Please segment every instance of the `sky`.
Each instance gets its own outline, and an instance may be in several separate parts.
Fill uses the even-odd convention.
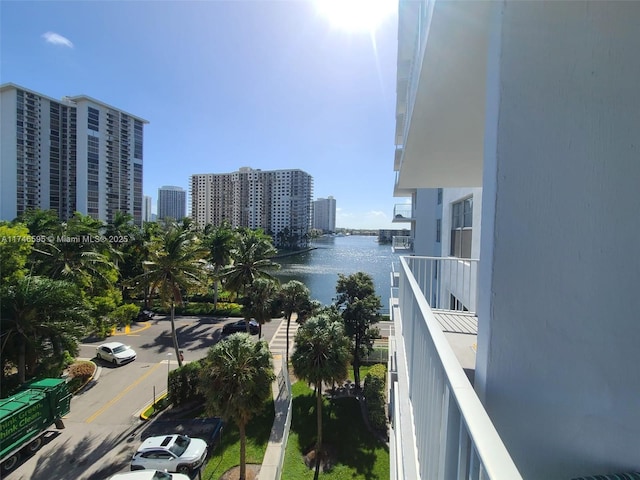
[[[188,190],[190,175],[202,173],[231,173],[244,166],[263,170],[302,169],[314,178],[314,199],[334,196],[337,206],[336,227],[363,228],[401,228],[391,223],[394,204],[407,201],[393,196],[397,34],[397,6],[393,0],[339,0],[331,9],[332,0],[316,0],[87,1],[0,1],[0,83],[10,82],[53,98],[84,94],[149,121],[144,130],[144,194],[153,197],[154,209],[159,186],[174,185]],[[385,10],[379,19],[362,26],[380,3]]]

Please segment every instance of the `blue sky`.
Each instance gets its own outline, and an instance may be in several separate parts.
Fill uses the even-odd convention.
[[[156,199],[159,186],[176,185],[187,189],[191,173],[229,173],[246,166],[265,170],[299,168],[314,176],[314,198],[332,196],[337,199],[337,227],[370,228],[395,228],[391,221],[394,204],[405,200],[393,198],[397,15],[393,10],[374,29],[356,30],[339,25],[335,16],[323,14],[312,0],[280,1],[102,1],[40,2],[0,1],[0,82],[12,82],[54,98],[85,94],[150,121],[145,128],[144,159],[144,193]],[[355,10],[351,20],[363,17]]]

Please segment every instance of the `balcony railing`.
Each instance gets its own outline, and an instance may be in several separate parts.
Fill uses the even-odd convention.
[[[438,310],[454,310],[475,313],[477,304],[477,290],[478,260],[453,257],[420,257],[412,256],[405,259],[412,274],[431,308]]]
[[[421,267],[429,261],[419,258],[415,264],[411,257],[402,257],[399,275],[399,314],[395,319],[395,339],[390,342],[389,372],[391,385],[390,412],[392,416],[391,454],[391,479],[447,480],[451,479],[486,480],[522,480],[521,476],[438,324],[414,272],[429,271]]]
[[[396,204],[394,207],[393,218],[393,222],[408,222],[414,219],[413,217],[412,206],[411,204],[405,204]]]
[[[409,236],[392,236],[392,251],[396,252],[399,251],[407,253],[413,251],[413,238]]]

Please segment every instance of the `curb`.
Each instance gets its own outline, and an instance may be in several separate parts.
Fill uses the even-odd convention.
[[[144,421],[147,421],[154,416],[158,415],[161,412],[156,412],[155,415],[152,415],[148,417],[144,415],[144,411],[145,413],[152,405],[153,407],[153,403],[147,405],[142,409],[140,415],[139,413],[139,418]],[[157,403],[168,395],[168,391],[164,393],[160,394],[161,395],[157,398],[155,403]]]

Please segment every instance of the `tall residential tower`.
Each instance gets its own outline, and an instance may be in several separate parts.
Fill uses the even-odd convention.
[[[313,187],[313,179],[308,173],[297,169],[287,170],[264,171],[243,167],[237,172],[222,174],[197,174],[191,176],[191,215],[194,221],[203,226],[208,224],[219,225],[226,220],[234,227],[260,228],[273,237],[275,245],[285,247],[294,247],[306,245],[311,224],[311,202]]]
[[[130,214],[137,225],[142,223],[143,141],[143,128],[147,121],[85,95],[53,99],[8,82],[0,87],[0,122],[2,126],[0,148],[0,220],[11,220],[30,209],[55,210],[62,220],[69,218],[76,211],[109,223],[118,211]]]
[[[165,219],[182,220],[186,215],[186,192],[183,188],[175,186],[164,186],[158,189],[158,203],[157,218],[160,220]]]
[[[331,195],[327,198],[319,198],[313,202],[313,228],[321,231],[324,233],[334,233],[336,229],[336,200]]]

